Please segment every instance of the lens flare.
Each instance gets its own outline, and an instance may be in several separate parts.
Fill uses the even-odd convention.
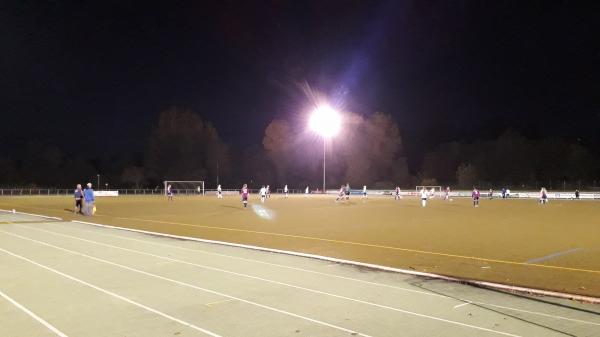
[[[341,118],[338,112],[329,106],[327,105],[322,105],[315,109],[310,117],[309,122],[309,126],[311,130],[326,138],[334,137],[340,130],[341,124]]]

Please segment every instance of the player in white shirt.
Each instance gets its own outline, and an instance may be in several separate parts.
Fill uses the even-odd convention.
[[[167,187],[167,193],[168,201],[173,201],[173,193],[172,186],[169,184]]]
[[[547,204],[548,202],[548,198],[547,191],[544,186],[543,188],[542,186],[540,193],[540,201],[539,199],[540,204]]]
[[[450,199],[449,196],[450,192],[450,188],[448,185],[445,190],[444,199],[446,201],[448,201]]]
[[[397,200],[402,199],[401,194],[401,190],[399,186],[397,186],[395,190],[395,200]]]
[[[219,184],[217,187],[217,198],[223,198],[221,185]]]
[[[424,188],[422,188],[420,192],[420,195],[422,207],[426,207],[428,197],[428,193],[426,189]]]
[[[288,192],[289,194],[288,188],[287,184],[286,186],[285,184],[284,189],[285,198],[288,198]]]
[[[309,187],[307,186],[305,190],[305,196],[306,198],[309,194]]]
[[[343,185],[341,185],[338,195],[335,201],[344,200],[345,194],[345,186]]]
[[[266,194],[267,198],[270,198],[270,193],[271,195],[270,190],[270,185],[267,185],[266,188]]]
[[[362,195],[363,194],[362,198],[365,199],[367,198],[367,188],[365,184],[363,187]]]
[[[431,188],[429,191],[429,198],[432,199],[435,197],[435,188]]]
[[[260,190],[261,202],[264,203],[266,198],[266,190],[265,186],[262,186]]]

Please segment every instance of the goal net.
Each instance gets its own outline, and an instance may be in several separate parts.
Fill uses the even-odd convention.
[[[173,194],[184,195],[204,195],[205,192],[204,181],[164,181],[164,190],[165,196],[167,193],[167,189],[170,184]]]
[[[439,196],[443,195],[442,194],[442,187],[440,186],[430,186],[418,185],[420,186],[416,186],[415,190],[418,194],[423,188],[426,190],[430,197]]]

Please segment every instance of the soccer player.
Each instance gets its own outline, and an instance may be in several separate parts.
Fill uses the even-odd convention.
[[[350,186],[348,182],[345,187],[345,190],[346,200],[349,200],[350,196]]]
[[[245,209],[247,207],[248,201],[249,190],[248,189],[247,184],[244,184],[240,192],[240,193],[242,197],[242,201]]]
[[[288,187],[286,184],[284,187],[284,192],[286,200],[288,197],[288,192],[289,194]]]
[[[480,191],[476,188],[474,188],[472,192],[473,205],[474,207],[478,207],[479,205]]]
[[[166,191],[167,193],[168,201],[173,201],[173,195],[172,186],[169,184],[167,187],[167,191]]]
[[[543,205],[547,204],[548,200],[547,192],[545,188],[546,187],[542,187],[540,193],[540,204],[544,204]]]
[[[267,185],[266,188],[266,197],[269,198],[270,198],[271,193],[270,192],[270,185]]]
[[[397,200],[402,199],[401,194],[400,195],[401,191],[401,190],[399,186],[397,186],[395,190],[395,200]]]
[[[363,194],[362,198],[365,199],[367,198],[367,188],[365,184],[363,187],[362,195]]]
[[[580,199],[580,192],[577,188],[575,191],[575,199],[578,200]]]
[[[448,185],[445,190],[444,199],[446,201],[448,201],[450,198],[450,188]]]
[[[433,199],[435,196],[435,188],[432,187],[429,192],[430,199]]]
[[[223,198],[221,185],[219,184],[217,187],[217,198]]]
[[[263,185],[260,190],[261,202],[264,203],[266,198],[267,192],[267,190],[264,185]]]
[[[426,207],[428,196],[428,194],[425,188],[423,187],[420,192],[420,195],[422,207]]]
[[[305,197],[308,197],[309,193],[309,187],[307,186],[305,190]]]
[[[83,214],[83,202],[84,192],[83,192],[81,184],[77,184],[76,188],[74,192],[75,205],[75,209],[74,213]]]
[[[345,195],[345,186],[343,185],[341,185],[340,188],[338,195],[335,201],[336,201],[336,202],[340,200],[340,199],[343,200]]]
[[[490,188],[489,191],[489,195],[488,195],[490,200],[494,199],[493,198],[493,189]]]

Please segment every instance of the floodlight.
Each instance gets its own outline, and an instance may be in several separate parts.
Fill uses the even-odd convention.
[[[322,105],[315,109],[310,117],[309,121],[309,125],[310,129],[325,138],[329,138],[335,136],[339,132],[341,124],[341,119],[339,113],[328,105]]]

